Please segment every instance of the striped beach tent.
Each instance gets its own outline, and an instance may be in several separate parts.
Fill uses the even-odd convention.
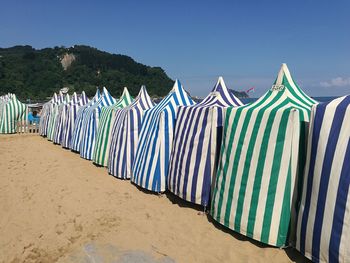
[[[103,166],[107,166],[108,156],[109,151],[110,147],[111,135],[112,127],[115,119],[116,111],[127,106],[132,103],[133,99],[129,93],[127,88],[125,87],[121,96],[119,100],[114,104],[106,107],[102,107],[101,112],[99,124],[98,126],[96,139],[95,148],[93,155],[93,163]]]
[[[78,109],[77,115],[74,123],[74,127],[72,135],[72,139],[71,139],[69,148],[73,151],[78,152],[80,152],[80,147],[83,136],[83,128],[82,130],[83,124],[83,120],[84,114],[89,107],[91,107],[100,100],[101,94],[98,88],[95,95],[87,104],[86,104]]]
[[[153,107],[154,105],[150,97],[147,92],[146,87],[142,86],[138,95],[133,103],[126,107],[117,111],[113,124],[112,131],[111,143],[108,160],[108,170],[110,174],[118,178],[127,179],[131,178],[132,171],[131,169],[133,164],[141,126],[141,124],[145,111]]]
[[[308,148],[301,203],[298,218],[297,237],[296,248],[303,254],[314,262],[350,262],[350,194],[349,190],[350,182],[350,95],[339,98],[327,103],[323,103],[313,107],[311,116]]]
[[[56,93],[54,93],[53,98],[52,96],[51,100],[44,104],[42,109],[40,118],[39,127],[39,134],[44,137],[47,136],[47,132],[50,115],[50,112],[51,104],[56,103],[57,103],[58,99],[58,97]]]
[[[63,93],[60,90],[58,97],[58,99],[56,103],[51,103],[49,109],[49,113],[50,111],[49,117],[47,131],[47,139],[51,141],[53,141],[54,135],[55,126],[56,120],[58,116],[58,111],[59,105],[60,105],[65,102],[65,97]]]
[[[71,97],[69,94],[66,94],[64,101],[64,102],[59,105],[58,106],[58,110],[57,117],[55,120],[53,135],[53,143],[58,144],[60,144],[61,143],[62,135],[63,124],[65,120],[66,116],[66,106],[72,103],[76,103],[77,101],[77,94],[74,92]]]
[[[65,110],[66,117],[63,123],[62,131],[61,146],[65,148],[69,148],[70,142],[72,138],[72,134],[74,129],[75,122],[79,108],[83,106],[89,102],[89,101],[84,91],[83,90],[76,102],[75,104],[74,100],[69,104],[66,105],[64,110]]]
[[[4,109],[5,111],[5,106],[6,104],[10,99],[11,94],[8,94],[0,96],[0,124],[2,121],[3,115]]]
[[[100,118],[101,110],[104,107],[110,106],[116,103],[116,101],[104,87],[101,96],[97,102],[85,110],[83,115],[82,130],[82,138],[80,146],[80,156],[85,159],[92,160],[92,155],[94,151],[96,138],[97,130],[99,123]]]
[[[171,192],[186,200],[206,207],[209,201],[211,192],[212,181],[217,169],[217,163],[220,150],[223,122],[223,110],[230,106],[234,107],[243,105],[241,101],[227,88],[222,77],[219,77],[218,81],[211,92],[201,103],[190,106],[180,106],[178,107],[171,161],[170,162],[168,180],[168,187]]]
[[[17,122],[19,121],[23,121],[23,122],[27,120],[27,106],[18,100],[15,94],[11,94],[7,96],[9,97],[4,98],[0,117],[0,133],[3,134],[7,134],[16,133],[17,126]]]
[[[214,219],[228,228],[254,239],[273,246],[282,247],[288,244],[288,234],[290,227],[295,227],[296,219],[296,199],[298,194],[294,192],[298,183],[298,175],[302,172],[305,161],[305,154],[306,129],[312,106],[316,102],[305,94],[295,83],[286,65],[283,64],[275,82],[270,90],[262,97],[252,104],[236,108],[232,107],[227,108],[225,119],[222,146],[217,175],[211,205],[211,214]]]
[[[191,105],[195,103],[183,88],[180,82],[176,80],[173,88],[167,96],[158,104],[145,112],[141,127],[140,136],[136,152],[135,159],[133,166],[133,175],[131,178],[132,182],[148,190],[156,192],[162,192],[166,190],[167,186],[167,177],[170,157],[173,140],[173,135],[176,119],[177,107],[181,105]]]

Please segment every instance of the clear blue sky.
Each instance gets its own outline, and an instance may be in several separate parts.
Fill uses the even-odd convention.
[[[350,94],[350,0],[321,0],[271,1],[267,0],[215,1],[171,1],[165,0],[132,1],[65,1],[34,0],[28,1],[0,0],[0,47],[6,47],[22,44],[29,44],[36,48],[51,47],[58,45],[70,46],[76,44],[90,45],[109,52],[129,55],[139,62],[153,66],[161,66],[172,79],[179,78],[187,89],[194,95],[205,96],[215,83],[218,76],[222,75],[230,88],[243,90],[256,86],[255,98],[270,88],[282,61],[287,63],[297,83],[311,96],[321,96]]]

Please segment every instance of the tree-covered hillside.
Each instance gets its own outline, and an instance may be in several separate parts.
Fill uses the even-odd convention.
[[[127,86],[132,95],[136,96],[141,85],[146,85],[149,93],[156,96],[164,96],[172,87],[173,82],[166,74],[162,68],[146,66],[136,62],[131,58],[127,56],[107,53],[88,46],[75,46],[68,48],[62,47],[48,48],[37,50],[29,46],[16,46],[9,48],[0,48],[0,94],[11,92],[16,94],[20,99],[24,100],[28,98],[36,100],[44,100],[63,87],[69,87],[71,93],[74,91],[80,92],[84,89],[88,96],[93,96],[97,86],[101,87],[106,86],[114,97],[120,96],[124,86]]]

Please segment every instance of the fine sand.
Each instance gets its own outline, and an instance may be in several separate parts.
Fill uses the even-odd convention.
[[[293,249],[284,250],[265,246],[227,229],[212,221],[209,216],[201,214],[197,208],[182,201],[170,194],[158,196],[141,190],[128,181],[118,180],[108,174],[106,168],[96,167],[90,162],[80,158],[79,155],[58,146],[37,135],[0,135],[0,262],[144,262],[148,263],[199,262],[305,262],[304,258]]]

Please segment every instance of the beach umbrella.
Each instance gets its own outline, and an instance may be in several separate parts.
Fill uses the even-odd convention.
[[[83,128],[82,130],[83,124],[83,120],[84,114],[87,109],[92,106],[100,100],[101,94],[98,88],[95,95],[86,105],[79,107],[75,121],[72,135],[72,139],[71,139],[69,148],[73,151],[78,152],[80,151],[80,147],[83,136]]]
[[[97,130],[99,123],[100,118],[101,110],[104,107],[110,106],[116,103],[116,101],[109,93],[106,88],[104,88],[100,98],[96,103],[89,107],[85,110],[83,115],[82,130],[82,138],[80,146],[80,156],[85,159],[92,160],[92,155],[94,151],[96,138]]]
[[[132,104],[122,109],[116,111],[111,134],[111,143],[108,160],[108,170],[110,174],[118,178],[126,179],[130,179],[132,172],[131,168],[133,164],[141,126],[141,124],[145,111],[153,107],[154,105],[150,97],[147,92],[146,87],[142,86],[138,95]]]
[[[127,88],[125,87],[121,96],[115,104],[101,108],[101,112],[100,119],[97,132],[95,148],[92,159],[94,163],[103,166],[107,166],[109,147],[110,149],[111,134],[112,126],[114,122],[115,116],[117,110],[125,107],[132,103],[133,99],[129,93]]]
[[[350,182],[350,95],[333,100],[330,102],[319,104],[313,107],[310,122],[310,129],[306,164],[301,202],[298,218],[297,237],[296,248],[303,254],[311,260],[315,262],[350,262],[349,235],[350,237],[350,194],[349,190]]]
[[[176,80],[173,88],[167,96],[158,104],[154,107],[146,111],[143,118],[141,128],[140,137],[137,148],[135,157],[135,161],[133,165],[133,175],[131,178],[132,182],[146,189],[156,192],[162,192],[166,190],[166,186],[169,162],[173,138],[173,132],[175,127],[177,107],[181,105],[191,105],[195,103],[183,88],[180,82]]]
[[[294,82],[286,64],[283,64],[272,88],[263,96],[254,103],[237,108],[233,107],[227,108],[225,119],[222,145],[216,181],[211,204],[211,215],[218,222],[231,229],[261,242],[275,246],[282,247],[288,245],[288,233],[291,225],[295,227],[297,195],[294,191],[297,184],[298,176],[302,172],[304,165],[306,134],[306,129],[312,106],[316,102],[305,94]]]
[[[178,106],[177,119],[175,127],[174,139],[168,177],[168,187],[171,192],[188,201],[205,206],[207,206],[210,198],[212,180],[217,168],[217,162],[221,143],[223,122],[223,110],[230,106],[234,107],[243,105],[241,101],[234,96],[233,92],[227,89],[222,77],[219,77],[217,83],[209,95],[199,104],[188,106]]]
[[[0,120],[0,133],[5,134],[7,134],[16,133],[17,127],[17,122],[19,121],[23,121],[23,122],[27,120],[27,106],[18,100],[15,94],[12,94],[5,98],[3,104],[1,111]]]
[[[62,127],[62,134],[61,143],[62,147],[67,148],[69,148],[70,142],[72,138],[72,135],[74,128],[76,118],[79,108],[83,106],[89,102],[89,100],[86,95],[84,91],[82,91],[82,92],[76,103],[72,102],[71,103],[66,105],[64,110],[66,113],[65,112],[66,117],[63,122]]]

